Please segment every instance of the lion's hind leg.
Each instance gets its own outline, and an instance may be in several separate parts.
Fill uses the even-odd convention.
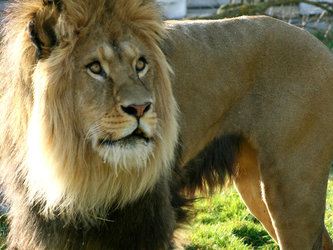
[[[261,181],[259,169],[259,164],[255,152],[249,143],[243,142],[241,145],[239,155],[237,162],[238,162],[237,172],[233,180],[238,192],[247,206],[250,211],[262,224],[274,240],[278,242],[276,232],[274,227],[269,213],[268,208],[263,198],[263,195],[261,187]],[[322,234],[322,249],[327,250],[333,250],[333,244],[331,239],[325,227],[324,228]],[[320,239],[320,233],[319,236]]]
[[[261,179],[263,184],[262,189],[266,204],[273,222],[279,244],[282,249],[332,249],[332,245],[324,225],[325,204],[330,158],[326,157],[327,149],[320,147],[308,149],[309,145],[305,143],[296,148],[293,148],[293,151],[285,155],[281,155],[277,158],[270,152],[261,153],[260,166]]]

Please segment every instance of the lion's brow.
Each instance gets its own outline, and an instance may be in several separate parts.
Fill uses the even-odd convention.
[[[121,50],[125,55],[133,58],[137,56],[138,52],[136,48],[130,43],[129,42],[125,42],[120,45]]]
[[[101,45],[98,49],[98,51],[102,59],[108,61],[113,59],[115,55],[115,53],[111,46],[107,45],[108,44],[105,44]]]

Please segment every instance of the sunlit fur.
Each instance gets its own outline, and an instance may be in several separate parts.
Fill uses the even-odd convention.
[[[2,89],[0,131],[1,173],[7,201],[12,202],[18,194],[26,199],[27,204],[33,204],[40,201],[45,205],[42,212],[49,218],[59,213],[67,220],[80,217],[83,222],[89,222],[89,218],[103,215],[111,205],[123,206],[151,189],[160,178],[168,178],[177,136],[176,105],[171,90],[169,75],[170,71],[165,57],[158,46],[159,41],[164,36],[164,31],[159,13],[153,3],[143,0],[119,0],[115,1],[97,0],[66,0],[59,14],[55,6],[44,6],[42,0],[27,0],[14,3],[6,14],[1,62]],[[131,35],[140,39],[151,52],[154,79],[153,85],[154,110],[147,114],[148,118],[143,124],[152,134],[154,139],[150,144],[138,143],[136,147],[119,146],[107,149],[98,149],[98,134],[105,118],[95,117],[95,122],[83,125],[72,100],[75,96],[74,87],[76,83],[74,52],[82,54],[86,51],[76,52],[77,43],[97,22],[110,28],[110,33],[113,37],[126,38],[128,34],[123,34],[122,24],[131,30]],[[44,58],[36,63],[35,55],[36,49],[32,44],[26,31],[27,24],[34,19],[38,29],[48,17],[53,15],[58,19],[54,27],[59,44],[54,48],[49,48],[47,42],[43,50]],[[81,111],[94,113],[99,111],[83,106]],[[40,37],[47,41],[47,34],[40,33]]]

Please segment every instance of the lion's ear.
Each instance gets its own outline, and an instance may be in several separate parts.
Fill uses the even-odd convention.
[[[36,59],[39,60],[42,58],[47,58],[50,54],[53,47],[57,45],[58,41],[57,36],[55,32],[55,26],[61,11],[61,0],[42,0],[44,5],[42,9],[35,13],[34,19],[29,22],[27,27],[27,31],[30,38],[31,42],[36,49]]]

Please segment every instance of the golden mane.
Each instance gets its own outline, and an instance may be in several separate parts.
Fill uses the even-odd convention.
[[[89,1],[65,0],[62,5],[40,0],[30,0],[11,3],[6,14],[1,59],[2,90],[1,107],[8,108],[1,113],[0,136],[0,144],[2,172],[2,181],[6,191],[6,198],[11,202],[11,192],[18,189],[29,205],[38,202],[44,204],[41,208],[46,216],[52,216],[58,212],[68,219],[81,217],[84,222],[95,216],[102,216],[110,206],[123,206],[151,189],[161,177],[168,177],[170,173],[170,165],[174,157],[174,147],[177,139],[176,104],[172,94],[169,77],[169,67],[164,55],[158,45],[164,35],[164,30],[161,17],[153,2],[145,0],[127,0],[109,1],[103,0]],[[122,27],[126,26],[132,33],[146,44],[152,51],[155,70],[155,94],[156,101],[155,108],[158,115],[160,131],[155,143],[154,154],[149,160],[145,169],[136,169],[115,171],[104,164],[96,164],[96,158],[82,140],[83,136],[79,130],[79,119],[71,102],[73,81],[73,52],[78,41],[88,37],[88,28],[96,26],[96,23],[107,23],[111,26],[110,37],[124,36]],[[41,33],[43,56],[40,63],[36,63],[36,49],[31,42],[26,27],[32,20]],[[52,25],[57,43],[55,47],[50,36],[50,30],[44,25]]]

